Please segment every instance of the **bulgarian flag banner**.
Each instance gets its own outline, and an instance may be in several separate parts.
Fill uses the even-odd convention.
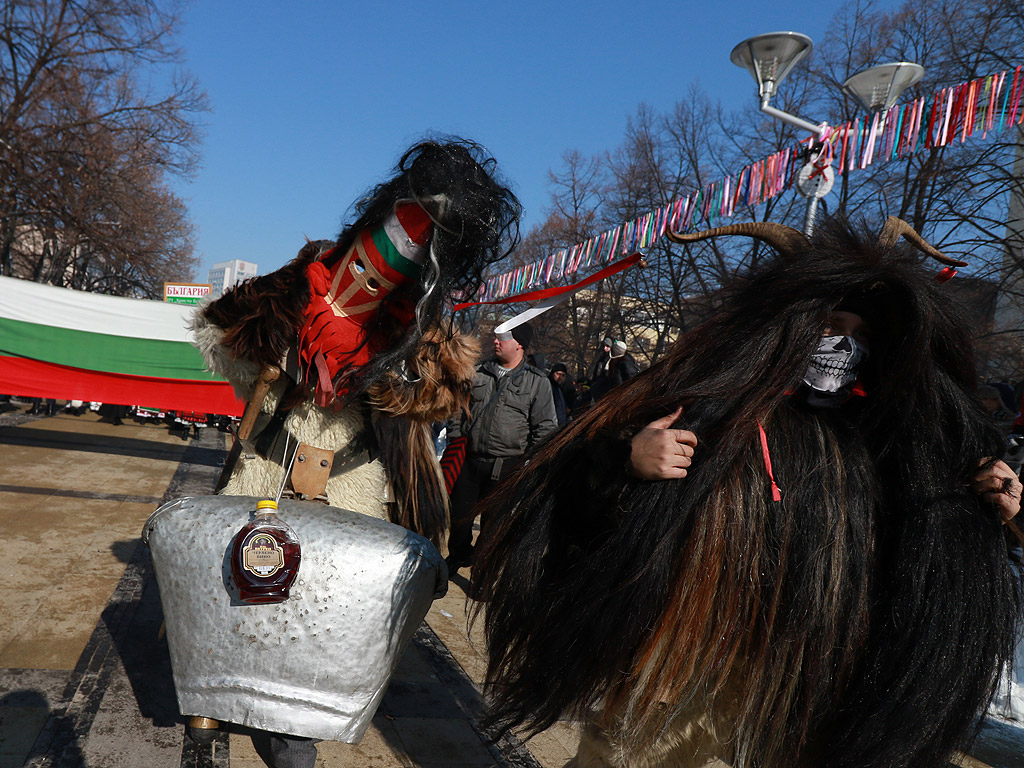
[[[245,404],[236,398],[229,384],[206,371],[202,356],[191,343],[187,325],[193,306],[96,294],[55,287],[9,277],[0,277],[0,394],[78,400],[240,416]]]

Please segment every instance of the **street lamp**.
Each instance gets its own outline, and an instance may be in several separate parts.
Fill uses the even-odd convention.
[[[770,101],[778,86],[796,64],[811,52],[813,45],[809,37],[800,33],[788,31],[771,33],[751,37],[735,46],[730,55],[732,63],[746,69],[751,73],[758,85],[761,111],[781,121],[818,135],[825,124],[815,124],[770,106]]]
[[[813,46],[811,39],[800,33],[788,31],[755,36],[741,42],[731,51],[730,60],[751,73],[757,83],[761,111],[773,118],[813,134],[815,141],[805,165],[798,174],[796,185],[799,193],[808,200],[804,222],[804,233],[809,236],[813,233],[817,202],[830,191],[834,182],[834,172],[830,166],[820,164],[822,154],[820,145],[829,125],[824,122],[816,124],[771,106],[770,102],[781,82],[797,63],[809,54]],[[877,112],[891,107],[906,89],[920,80],[924,73],[922,66],[908,62],[896,62],[866,69],[848,78],[843,85],[844,90],[858,99],[871,111]]]

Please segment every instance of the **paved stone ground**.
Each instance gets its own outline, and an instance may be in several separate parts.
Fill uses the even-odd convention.
[[[94,414],[37,418],[8,408],[0,417],[0,524],[8,578],[0,597],[0,768],[28,765],[34,768],[262,768],[265,746],[258,734],[232,726],[210,747],[197,747],[183,737],[183,718],[177,713],[158,592],[148,554],[139,537],[145,518],[165,499],[211,492],[225,454],[225,436],[205,429],[197,439],[184,441],[161,425],[127,423],[119,427],[99,422]],[[468,628],[465,569],[453,579],[448,596],[435,603],[402,660],[368,734],[360,745],[321,743],[317,765],[321,768],[469,768],[473,766],[560,767],[574,754],[578,736],[572,724],[561,723],[524,744],[512,737],[489,745],[477,726],[484,661],[479,627]],[[971,768],[1024,768],[1024,729],[1008,723],[989,723],[984,729],[974,756],[962,762]]]

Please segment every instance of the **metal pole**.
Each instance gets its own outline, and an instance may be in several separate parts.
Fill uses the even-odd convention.
[[[818,198],[815,196],[808,197],[803,227],[804,234],[809,237],[813,234],[816,214],[816,210],[818,205]]]
[[[764,113],[780,121],[809,132],[819,138],[827,125],[827,123],[815,124],[796,116],[771,106],[769,103],[771,94],[764,94],[761,99],[760,110]]]

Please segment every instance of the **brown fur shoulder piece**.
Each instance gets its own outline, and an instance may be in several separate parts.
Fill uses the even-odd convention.
[[[454,331],[450,333],[443,329],[435,329],[426,333],[417,346],[413,362],[415,370],[409,371],[409,382],[398,372],[391,372],[384,381],[373,386],[369,392],[372,405],[379,410],[394,416],[401,416],[414,422],[428,424],[443,421],[461,411],[468,412],[469,398],[480,348],[476,339]]]
[[[407,380],[400,372],[392,370],[368,391],[371,404],[381,415],[374,424],[384,463],[397,501],[391,511],[391,521],[422,534],[440,547],[441,539],[448,525],[448,497],[430,434],[430,426],[468,408],[479,345],[475,339],[446,329],[433,329],[425,334],[417,345]]]
[[[322,251],[323,242],[307,242],[294,259],[283,267],[270,274],[253,278],[236,286],[201,310],[204,319],[225,331],[220,342],[232,358],[253,362],[258,369],[279,364],[289,348],[294,345],[309,298],[310,289],[305,272],[306,268]]]
[[[201,354],[208,370],[226,379],[231,385],[237,397],[245,402],[251,397],[261,370],[253,363],[246,359],[233,357],[223,343],[225,332],[222,328],[209,320],[206,313],[209,302],[201,303],[191,316],[189,324],[193,344]]]

